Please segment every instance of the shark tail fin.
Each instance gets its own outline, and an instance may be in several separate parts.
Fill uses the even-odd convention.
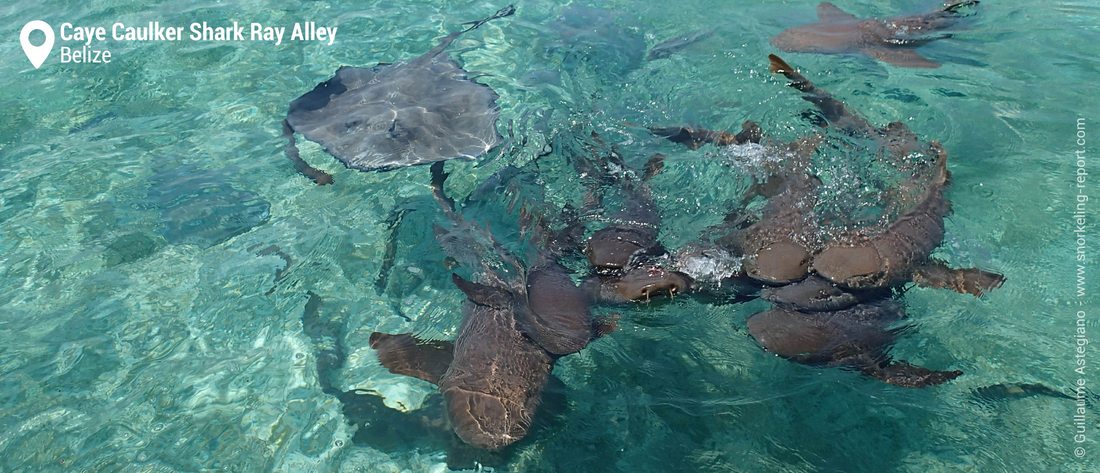
[[[783,75],[792,82],[790,86],[802,91],[806,92],[813,88],[813,84],[808,81],[805,77],[781,58],[774,54],[769,54],[768,58],[770,63],[769,68],[772,73],[779,73]]]
[[[794,71],[793,67],[792,67],[781,58],[774,54],[769,54],[770,70],[773,73],[779,73],[786,74],[790,71]]]
[[[960,371],[937,371],[903,362],[894,362],[884,366],[876,366],[865,368],[862,372],[874,378],[893,385],[911,388],[919,388],[941,384],[956,378],[964,373]]]
[[[965,0],[946,5],[941,11],[947,13],[958,13],[958,10],[965,7],[974,6],[981,2],[978,0]]]

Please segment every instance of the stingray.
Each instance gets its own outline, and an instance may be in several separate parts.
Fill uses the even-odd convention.
[[[860,19],[846,12],[829,2],[822,2],[817,9],[819,22],[786,29],[771,40],[772,44],[784,50],[794,52],[810,52],[831,54],[850,53],[860,53],[897,66],[923,68],[935,68],[941,65],[915,52],[914,48],[935,40],[950,37],[949,34],[930,34],[949,26],[960,17],[959,9],[980,3],[975,0],[968,0],[953,3],[931,13],[902,17],[894,17],[883,19]]]
[[[458,158],[474,159],[496,146],[502,139],[496,128],[499,110],[496,104],[497,94],[487,86],[472,81],[465,70],[443,51],[461,35],[489,21],[514,14],[515,8],[511,5],[484,19],[468,23],[466,29],[451,33],[427,53],[409,61],[364,68],[344,66],[338,69],[333,77],[291,102],[284,126],[284,134],[288,139],[287,154],[298,171],[320,185],[333,182],[331,176],[306,164],[299,156],[294,137],[295,131],[324,147],[326,151],[350,168],[364,171],[385,170]]]

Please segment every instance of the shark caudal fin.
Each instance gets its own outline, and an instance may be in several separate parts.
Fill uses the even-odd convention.
[[[769,72],[782,74],[791,81],[790,86],[804,92],[810,92],[815,86],[793,67],[781,58],[774,54],[769,54]]]
[[[430,341],[417,339],[410,334],[388,334],[375,332],[370,336],[369,343],[371,347],[376,350],[380,363],[392,373],[413,377],[437,384],[443,376],[449,367],[453,358],[453,343],[448,341]]]
[[[944,262],[933,259],[926,264],[916,269],[913,275],[913,282],[919,286],[931,288],[948,289],[964,294],[968,294],[979,297],[992,290],[1001,287],[1005,281],[1005,277],[998,273],[977,268],[950,268]]]
[[[962,371],[937,371],[903,362],[893,362],[884,366],[874,366],[863,369],[864,374],[892,385],[911,388],[918,388],[937,385],[954,379],[963,374]]]

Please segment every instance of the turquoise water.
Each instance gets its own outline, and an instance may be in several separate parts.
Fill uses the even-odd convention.
[[[407,416],[374,411],[388,422],[424,423],[438,398],[429,384],[392,375],[379,366],[366,341],[372,331],[413,332],[436,338],[454,337],[461,303],[429,229],[438,219],[424,166],[373,174],[346,170],[314,144],[300,142],[304,159],[334,174],[337,184],[318,188],[296,174],[284,157],[280,128],[287,104],[344,65],[365,66],[415,57],[456,27],[504,6],[485,2],[376,2],[372,5],[251,1],[232,3],[18,2],[0,7],[0,189],[0,471],[437,471],[445,467],[446,443],[422,436],[391,443],[357,440],[337,399],[320,391],[313,344],[301,325],[309,291],[322,298],[321,316],[340,323],[349,358],[337,378],[341,389],[374,392]],[[1096,392],[1091,357],[1083,377],[1074,372],[1075,312],[1085,310],[1089,336],[1100,334],[1090,271],[1084,299],[1076,296],[1073,206],[1077,119],[1085,119],[1087,170],[1096,175],[1100,8],[1090,1],[986,2],[952,37],[920,49],[944,65],[934,70],[898,69],[862,57],[786,53],[783,57],[878,124],[901,119],[923,138],[940,140],[950,152],[952,214],[938,256],[956,265],[989,268],[1006,274],[1007,284],[982,299],[918,287],[907,292],[908,313],[918,329],[899,340],[893,354],[917,364],[966,372],[949,384],[917,391],[889,386],[848,371],[801,366],[763,353],[746,333],[744,319],[767,304],[707,305],[689,298],[623,308],[619,331],[556,363],[565,401],[559,410],[492,468],[496,471],[913,471],[1098,471],[1100,422],[1088,404],[1085,443],[1075,443],[1074,401],[1047,395],[985,399],[974,390],[1004,383],[1040,384],[1067,394],[1080,377]],[[543,1],[519,2],[517,14],[462,37],[449,51],[500,95],[502,133],[511,124],[513,141],[478,161],[450,163],[452,191],[461,197],[507,163],[524,163],[563,140],[595,131],[635,163],[657,150],[670,156],[653,186],[664,217],[663,241],[676,248],[722,218],[741,182],[715,149],[688,151],[654,140],[639,125],[695,124],[734,131],[747,118],[790,140],[813,129],[799,114],[809,106],[767,70],[768,39],[788,26],[813,21],[815,3],[692,0],[670,8],[656,2],[615,1],[588,8]],[[39,71],[31,68],[15,39],[31,19],[87,25],[253,21],[278,25],[309,20],[340,27],[334,44],[249,42],[105,43],[114,55],[110,64],[60,64],[56,51]],[[935,1],[836,2],[860,17],[920,12]],[[666,58],[646,61],[646,50],[665,39],[708,28],[715,34]],[[563,166],[550,163],[545,190],[554,204],[580,199]],[[391,217],[402,211],[392,275],[379,285]],[[837,194],[861,171],[833,165]],[[1096,244],[1089,239],[1085,265],[1092,272]]]

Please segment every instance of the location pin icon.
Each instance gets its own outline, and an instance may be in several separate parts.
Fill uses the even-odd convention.
[[[24,52],[36,70],[43,64],[51,52],[55,39],[54,33],[50,25],[43,21],[39,20],[35,20],[27,23],[22,29],[20,35],[20,42]],[[45,41],[40,45],[36,46],[30,42],[30,34],[35,31],[41,31],[45,36]]]

